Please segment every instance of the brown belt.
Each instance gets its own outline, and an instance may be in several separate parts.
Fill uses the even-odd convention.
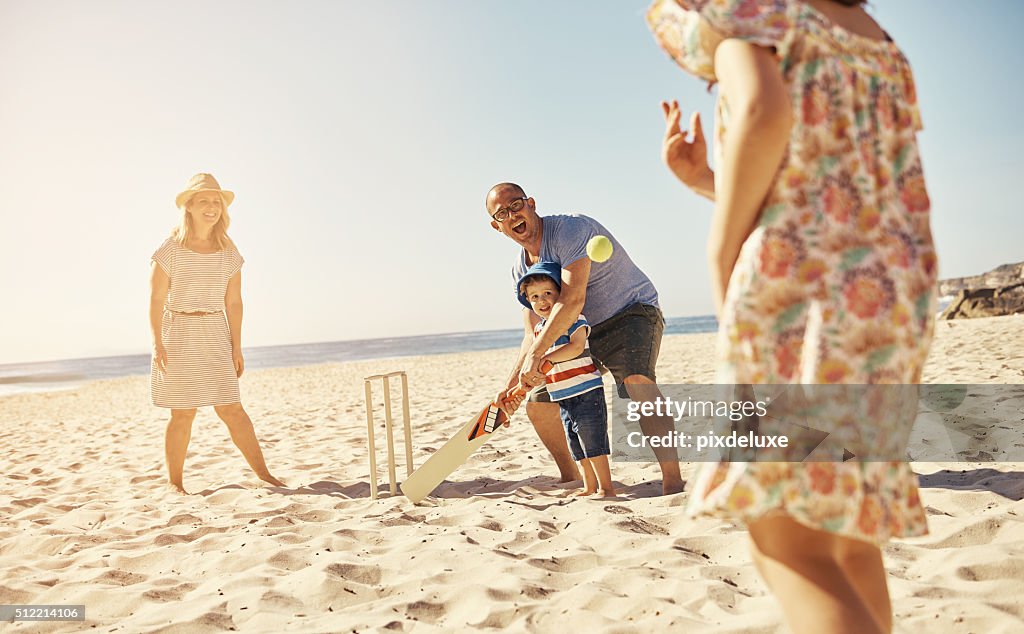
[[[219,314],[223,313],[223,310],[209,311],[196,311],[192,312],[176,311],[168,309],[165,311],[175,316],[203,316]]]

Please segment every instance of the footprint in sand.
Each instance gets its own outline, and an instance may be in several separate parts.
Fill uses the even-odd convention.
[[[1019,584],[1024,582],[1024,569],[1020,568],[1019,561],[1009,559],[1001,561],[960,567],[956,570],[957,577],[969,581],[999,581],[1006,580]]]
[[[669,531],[660,526],[641,518],[634,517],[614,524],[615,527],[628,532],[655,535],[668,535]]]
[[[305,549],[301,549],[277,553],[268,559],[266,563],[275,568],[288,571],[296,571],[308,567],[310,565]]]
[[[146,475],[133,477],[130,481],[130,484],[134,485],[149,481],[161,479],[163,476],[156,474]]]
[[[486,520],[482,522],[477,524],[477,527],[492,531],[498,532],[502,532],[504,530],[502,524],[494,520]]]
[[[411,618],[424,621],[432,624],[437,622],[447,611],[445,604],[422,601],[417,601],[406,605],[406,614]]]
[[[631,510],[622,506],[613,505],[610,505],[603,507],[603,511],[613,514],[629,514],[633,512]]]
[[[194,515],[187,513],[183,513],[172,516],[167,523],[167,527],[185,525],[198,526],[204,523],[202,519]]]
[[[528,559],[526,563],[538,568],[552,572],[567,573],[571,573],[588,571],[593,569],[600,564],[599,558],[595,554],[589,553],[584,553],[560,558],[556,557],[552,557],[545,559]]]
[[[259,610],[271,613],[294,613],[302,611],[303,604],[299,599],[276,591],[271,590],[264,593],[259,600]]]
[[[133,585],[147,581],[147,576],[115,569],[116,570],[109,570],[94,578],[91,582],[123,586]]]
[[[511,601],[517,594],[510,590],[501,590],[493,588],[488,588],[485,593],[489,599],[496,601]]]
[[[349,581],[369,586],[376,586],[381,583],[382,575],[381,569],[377,566],[371,566],[355,564],[330,564],[325,571],[331,575],[339,577]]]
[[[478,623],[471,623],[467,625],[475,631],[487,629],[505,629],[511,626],[514,621],[522,616],[521,612],[519,608],[511,609],[493,610],[488,614],[484,620]]]
[[[1000,529],[1001,523],[999,519],[994,517],[963,527],[953,534],[933,544],[922,544],[922,548],[934,549],[957,548],[969,546],[983,546],[991,543]]]
[[[167,588],[149,590],[143,593],[143,597],[162,603],[179,601],[186,595],[198,586],[192,583],[184,583]]]
[[[672,548],[681,552],[695,559],[700,559],[704,561],[710,561],[711,557],[707,552],[707,548],[701,545],[706,541],[702,538],[680,538],[673,543]]]

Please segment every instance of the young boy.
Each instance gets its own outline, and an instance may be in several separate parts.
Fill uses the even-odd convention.
[[[579,462],[584,481],[584,488],[577,495],[592,495],[599,492],[605,497],[615,496],[608,460],[610,450],[607,438],[607,412],[601,376],[589,354],[587,338],[591,328],[582,313],[568,331],[560,336],[543,357],[554,365],[546,372],[547,389],[552,401],[558,402],[569,446],[574,459]],[[552,262],[539,262],[529,268],[518,284],[518,300],[531,309],[542,319],[533,330],[535,335],[543,328],[560,294],[560,266]]]

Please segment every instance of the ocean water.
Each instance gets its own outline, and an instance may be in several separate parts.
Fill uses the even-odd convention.
[[[522,329],[508,329],[457,333],[257,347],[244,349],[247,370],[281,367],[293,367],[321,363],[454,353],[514,347],[518,347],[522,339]],[[17,393],[54,391],[74,388],[88,381],[137,375],[148,375],[150,371],[150,354],[117,356],[0,365],[0,397]],[[717,320],[710,316],[667,318],[665,334],[707,333],[717,331]]]

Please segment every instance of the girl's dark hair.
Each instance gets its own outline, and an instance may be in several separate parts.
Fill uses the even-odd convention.
[[[832,0],[835,2],[848,6],[857,6],[865,3],[867,0]]]

